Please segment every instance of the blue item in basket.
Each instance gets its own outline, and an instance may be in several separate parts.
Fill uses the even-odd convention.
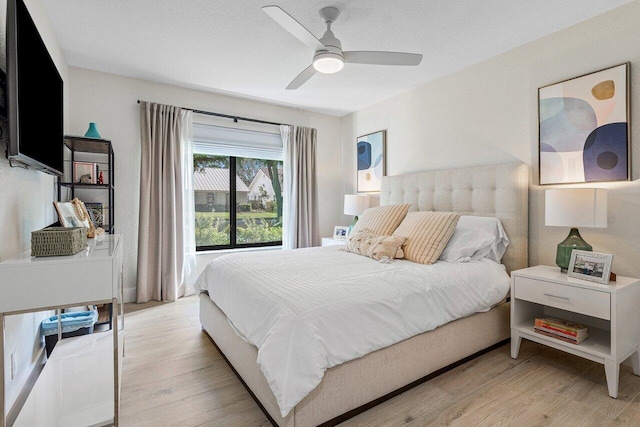
[[[85,328],[92,327],[97,322],[98,316],[97,310],[92,311],[63,313],[61,322],[62,324],[62,333],[73,332],[81,328]],[[41,326],[41,332],[43,336],[58,335],[58,316],[52,316],[42,321]]]

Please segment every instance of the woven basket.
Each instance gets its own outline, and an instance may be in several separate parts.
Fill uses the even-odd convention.
[[[54,256],[73,255],[85,249],[86,245],[86,229],[81,227],[48,227],[31,233],[31,255],[36,257],[41,256]]]

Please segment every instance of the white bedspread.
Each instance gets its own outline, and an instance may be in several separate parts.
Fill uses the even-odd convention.
[[[276,398],[283,417],[320,383],[326,369],[388,346],[456,319],[487,310],[507,296],[510,282],[503,266],[487,259],[468,263],[453,263],[439,262],[430,266],[399,260],[386,264],[361,256],[338,250],[337,246],[286,251],[248,252],[222,256],[209,264],[198,279],[195,289],[206,292],[244,338],[258,348],[258,363]]]

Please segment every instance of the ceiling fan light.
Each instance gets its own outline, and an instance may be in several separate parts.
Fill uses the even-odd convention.
[[[344,66],[344,60],[342,56],[338,54],[330,52],[327,52],[318,54],[314,57],[313,66],[318,72],[328,74],[335,73],[341,70]]]

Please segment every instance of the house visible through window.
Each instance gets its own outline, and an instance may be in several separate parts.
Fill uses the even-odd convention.
[[[282,191],[283,177],[282,144],[280,134],[236,129],[210,125],[194,124],[194,173],[193,177],[195,208],[195,236],[197,250],[204,250],[279,245],[282,241]]]

